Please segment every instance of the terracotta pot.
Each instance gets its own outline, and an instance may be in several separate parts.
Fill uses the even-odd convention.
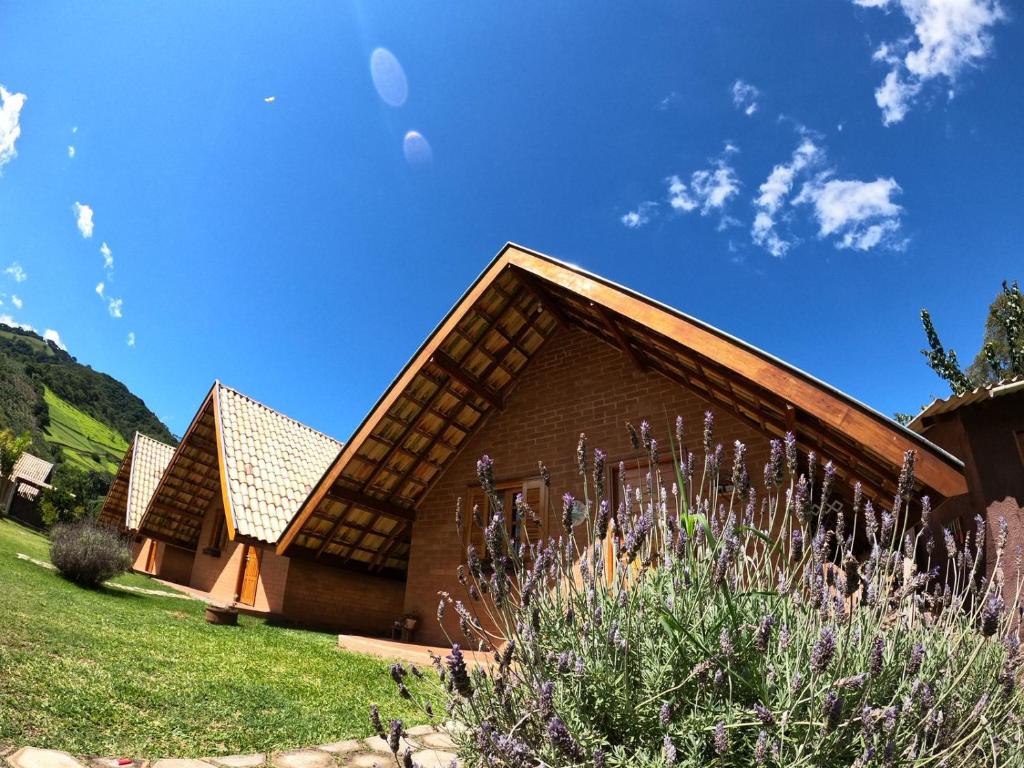
[[[207,604],[205,611],[205,618],[208,623],[219,625],[237,625],[238,613],[234,607]]]

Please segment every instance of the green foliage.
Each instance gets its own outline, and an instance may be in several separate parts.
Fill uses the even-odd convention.
[[[338,650],[336,635],[279,627],[263,618],[241,615],[237,627],[215,627],[204,622],[204,602],[111,589],[82,590],[57,574],[15,557],[19,552],[45,561],[49,544],[45,538],[8,520],[0,524],[0,744],[30,745],[82,754],[137,758],[198,757],[283,750],[371,735],[365,716],[365,701],[378,700],[399,716],[418,723],[415,710],[396,696],[386,676],[387,661]],[[111,582],[162,591],[162,585],[138,573],[115,577]]]
[[[18,460],[31,443],[31,437],[27,432],[17,436],[9,429],[2,429],[0,433],[0,478],[6,480],[11,474]]]
[[[63,461],[80,469],[113,476],[128,446],[121,434],[68,403],[47,387],[44,391],[44,399],[49,411],[49,424],[44,432],[47,442],[60,450]]]
[[[96,519],[110,484],[109,476],[90,470],[84,470],[70,464],[60,464],[56,468],[51,479],[51,488],[44,490],[40,503],[40,509],[43,522],[48,527],[65,523],[72,523],[85,519]]]
[[[908,452],[892,507],[878,514],[856,486],[840,512],[831,505],[836,474],[829,462],[820,474],[799,459],[793,434],[773,443],[760,494],[751,485],[742,443],[735,444],[731,474],[721,467],[721,446],[713,448],[710,412],[704,426],[704,462],[685,450],[682,422],[677,422],[672,469],[667,471],[646,422],[635,437],[639,455],[626,466],[647,470],[638,487],[621,486],[617,511],[606,494],[604,455],[581,440],[576,454],[588,524],[574,525],[575,498],[568,492],[547,519],[563,520],[559,537],[546,542],[511,543],[490,458],[478,462],[478,475],[494,514],[485,531],[486,559],[471,545],[458,577],[466,590],[465,602],[443,594],[438,615],[453,611],[460,627],[449,657],[435,661],[447,690],[446,716],[463,726],[453,731],[467,766],[572,766],[661,767],[967,766],[1024,764],[1024,696],[1018,688],[1022,659],[1018,632],[1020,565],[1004,560],[1005,523],[992,550],[993,580],[984,579],[983,523],[960,547],[949,532],[935,538],[928,499],[912,499],[914,452]],[[494,651],[493,665],[469,669],[462,646]],[[387,730],[376,716],[374,725],[398,747],[401,722]],[[415,699],[413,680],[400,670],[392,676]],[[519,500],[513,513],[521,520],[535,514]]]
[[[133,563],[131,553],[122,536],[108,527],[97,525],[94,521],[86,519],[75,522],[57,524],[51,533],[50,559],[60,573],[69,580],[81,586],[94,588],[111,578],[128,571]]]
[[[1024,299],[1018,282],[1009,283],[1004,281],[1000,292],[990,306],[986,321],[984,338],[981,349],[966,372],[962,370],[954,350],[947,350],[943,347],[927,309],[921,311],[921,318],[930,349],[922,351],[932,369],[949,384],[953,394],[959,395],[972,389],[1015,376],[1024,375]]]

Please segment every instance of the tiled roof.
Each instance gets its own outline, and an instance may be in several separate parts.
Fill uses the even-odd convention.
[[[221,438],[228,494],[236,534],[274,544],[341,449],[341,443],[294,420],[236,391],[222,385],[217,388]]]
[[[34,455],[23,452],[16,463],[11,474],[11,479],[16,481],[21,480],[41,485],[45,485],[54,465]]]
[[[137,432],[133,441],[131,471],[128,487],[128,497],[126,515],[126,525],[128,530],[137,530],[142,517],[165,470],[176,448]]]
[[[919,430],[924,428],[923,420],[956,410],[960,408],[1017,391],[1024,385],[1024,377],[1019,375],[994,383],[985,385],[959,395],[954,395],[944,399],[937,399],[923,409],[908,425],[912,429]]]

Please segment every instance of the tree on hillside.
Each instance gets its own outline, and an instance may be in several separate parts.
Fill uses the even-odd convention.
[[[26,432],[16,436],[10,429],[2,429],[0,433],[0,515],[6,513],[8,498],[14,484],[11,479],[11,475],[18,460],[31,443],[31,435]]]
[[[85,518],[95,518],[98,514],[110,484],[109,478],[97,472],[83,470],[66,463],[58,464],[51,481],[51,487],[43,492],[41,503],[41,514],[44,524],[48,527],[61,523],[73,523]]]
[[[932,369],[949,384],[953,394],[958,395],[978,387],[994,383],[1013,376],[1024,375],[1024,296],[1017,281],[1010,284],[1004,281],[1000,292],[989,307],[982,347],[966,371],[962,369],[954,349],[947,349],[943,346],[927,309],[921,310],[921,317],[929,348],[922,351]]]

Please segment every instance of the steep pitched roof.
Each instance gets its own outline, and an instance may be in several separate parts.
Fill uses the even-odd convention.
[[[216,381],[209,392],[174,455],[148,507],[141,529],[145,534],[193,549],[197,546],[203,518],[214,498],[223,500],[230,537],[274,544],[320,477],[338,453],[342,444]]]
[[[962,462],[918,435],[824,383],[770,355],[685,314],[579,268],[509,243],[473,284],[416,353],[354,433],[281,538],[278,552],[357,564],[369,570],[406,569],[409,530],[417,505],[490,411],[501,408],[523,368],[561,324],[583,329],[628,355],[638,367],[656,371],[696,392],[717,407],[728,410],[765,435],[778,436],[794,430],[804,451],[812,448],[835,463],[842,478],[861,480],[872,495],[891,495],[905,450],[917,450],[917,479],[937,497],[966,493]]]
[[[954,395],[944,399],[936,399],[922,410],[907,426],[911,429],[918,432],[922,432],[926,429],[930,422],[940,415],[953,412],[964,407],[1005,395],[1024,392],[1024,376],[1015,376],[997,382],[979,387],[959,395]]]
[[[47,481],[53,469],[53,464],[27,452],[23,452],[15,464],[11,474],[10,479],[15,482],[25,482],[38,487],[47,487]]]
[[[140,433],[136,432],[108,492],[99,516],[99,522],[130,531],[137,530],[147,506],[175,450],[174,446],[163,443]]]

